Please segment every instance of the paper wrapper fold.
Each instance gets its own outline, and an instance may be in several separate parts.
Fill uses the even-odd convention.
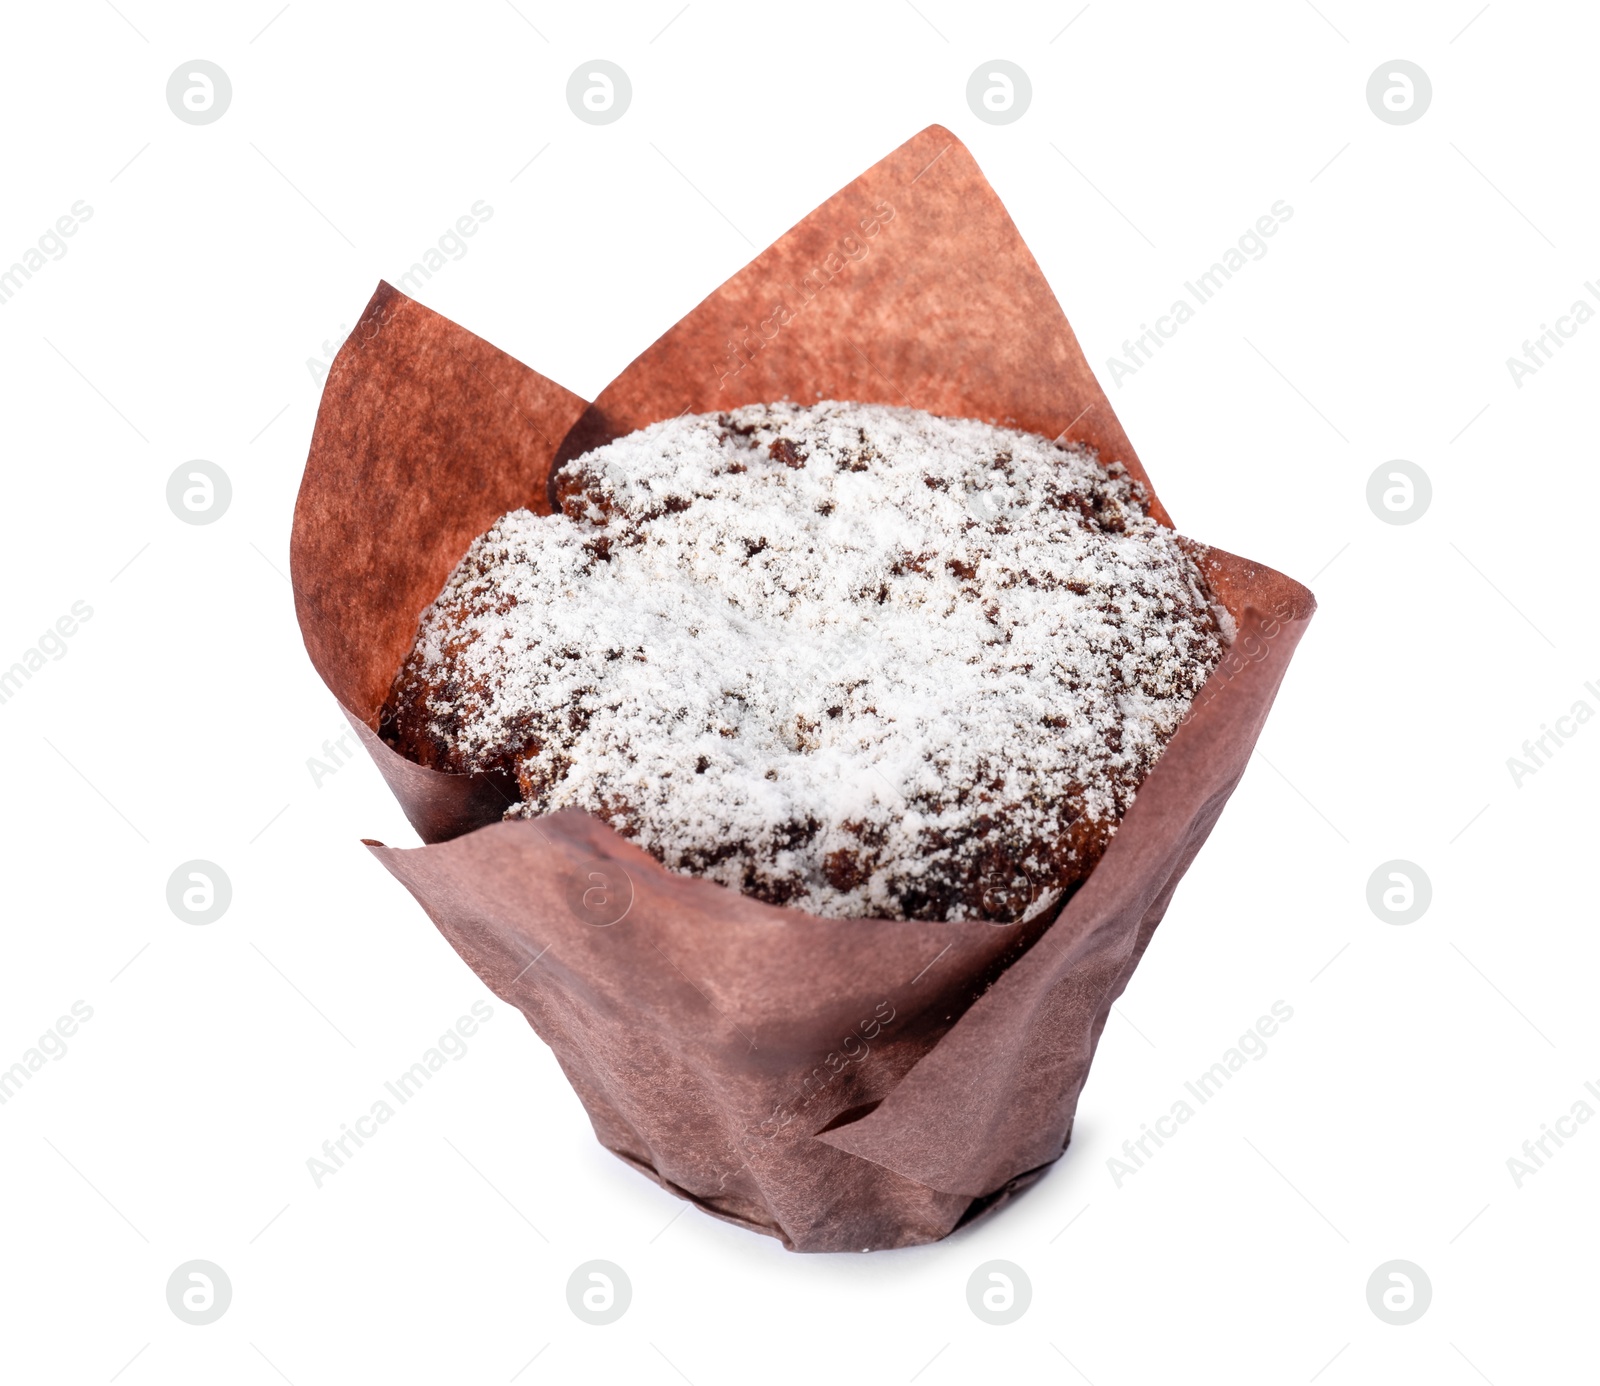
[[[297,609],[310,659],[347,712],[426,847],[369,845],[486,984],[522,1012],[555,1053],[606,1147],[679,1196],[802,1251],[867,1250],[929,1242],[1008,1201],[1062,1155],[1098,1037],[1184,873],[1239,779],[1315,601],[1304,587],[1273,571],[1196,543],[1192,551],[1240,630],[1087,882],[1067,900],[1022,924],[827,919],[764,904],[714,884],[669,872],[594,816],[568,810],[535,820],[501,821],[514,784],[429,770],[399,757],[377,734],[381,704],[426,609],[471,541],[509,508],[549,511],[548,476],[560,461],[660,419],[774,400],[854,399],[987,420],[1094,447],[1150,484],[1038,267],[968,153],[946,130],[931,126],[829,200],[677,323],[589,404],[384,283],[330,369],[295,514],[291,561]]]

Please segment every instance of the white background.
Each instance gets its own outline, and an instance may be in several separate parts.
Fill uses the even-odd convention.
[[[1600,1123],[1585,1126],[1518,1188],[1505,1162],[1598,1083],[1591,796],[1600,725],[1592,722],[1518,788],[1505,760],[1600,680],[1592,619],[1596,324],[1518,388],[1504,362],[1600,278],[1592,146],[1597,16],[1582,5],[1274,3],[1228,5],[652,4],[215,5],[75,0],[7,10],[2,265],[82,198],[94,216],[0,311],[5,491],[0,665],[9,665],[79,599],[95,614],[1,711],[6,859],[0,1064],[10,1064],[80,998],[94,1016],[0,1111],[4,1232],[0,1373],[17,1382],[543,1382],[954,1381],[1535,1382],[1591,1371]],[[468,1051],[319,1190],[305,1163],[486,991],[358,840],[417,841],[364,758],[315,785],[306,765],[342,720],[303,653],[285,574],[290,516],[320,391],[308,363],[479,198],[494,216],[418,297],[586,398],[759,248],[917,130],[937,120],[968,143],[1045,270],[1180,529],[1311,582],[1321,603],[1247,774],[1108,1026],[1065,1158],[999,1217],[934,1247],[864,1256],[801,1256],[685,1207],[602,1150],[546,1047],[500,1002]],[[1295,1008],[1269,1049],[1119,1189],[1106,1163],[1277,999]],[[1152,362],[1113,388],[1104,363],[1279,198],[1293,219]],[[600,56],[631,74],[633,107],[612,126],[582,125],[564,104],[568,73]],[[566,1276],[592,1257],[625,1267],[634,1304],[613,1327],[581,1324],[565,1304]],[[1002,56],[1029,72],[1033,105],[1014,125],[981,124],[964,102],[973,67]],[[223,466],[235,493],[221,522],[186,527],[166,507],[167,476],[194,457]],[[1426,469],[1435,499],[1417,524],[1380,524],[1364,501],[1367,476],[1394,457]],[[223,865],[235,898],[215,925],[180,923],[165,903],[167,876],[191,857]],[[228,71],[233,105],[214,125],[182,124],[164,102],[168,74],[198,56]],[[167,1276],[193,1257],[224,1267],[235,1298],[218,1323],[190,1327],[166,1307]],[[1429,72],[1434,101],[1416,124],[1385,125],[1366,106],[1368,74],[1398,56]],[[1367,908],[1366,879],[1391,857],[1421,864],[1435,891],[1424,918],[1396,928]],[[1022,1320],[994,1328],[967,1309],[967,1277],[995,1257],[1025,1268],[1035,1298]],[[1394,1257],[1425,1268],[1434,1302],[1418,1323],[1391,1327],[1367,1307],[1367,1276]]]

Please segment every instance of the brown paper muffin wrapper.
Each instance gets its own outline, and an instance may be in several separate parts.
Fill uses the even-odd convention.
[[[1009,1201],[1062,1154],[1099,1035],[1183,875],[1238,781],[1315,601],[1307,589],[1278,573],[1198,543],[1192,549],[1240,632],[1146,782],[1099,865],[1075,893],[1016,925],[819,918],[668,871],[597,818],[571,809],[534,820],[501,821],[516,787],[488,776],[446,775],[403,759],[376,734],[382,703],[425,611],[472,540],[510,508],[549,512],[548,477],[558,462],[660,419],[785,398],[858,400],[981,419],[1092,447],[1150,483],[1021,236],[964,147],[941,127],[929,127],[818,208],[649,347],[592,405],[382,283],[329,372],[295,515],[291,561],[297,610],[310,659],[347,712],[426,847],[367,847],[409,890],[473,970],[550,1044],[607,1148],[678,1196],[802,1251],[868,1250],[930,1242]]]

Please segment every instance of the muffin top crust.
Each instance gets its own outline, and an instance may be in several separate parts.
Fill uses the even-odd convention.
[[[531,817],[570,806],[594,813],[671,869],[706,877],[765,901],[835,917],[1016,920],[1042,910],[1087,876],[1226,645],[1228,622],[1179,537],[1148,515],[1145,492],[1120,464],[1013,429],[886,406],[827,401],[808,406],[782,402],[660,422],[573,459],[552,478],[558,513],[509,512],[475,540],[427,612],[383,709],[382,734],[404,755],[439,770],[512,775],[522,796],[506,815]]]

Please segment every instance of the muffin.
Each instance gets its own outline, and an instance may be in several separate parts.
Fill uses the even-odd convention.
[[[759,899],[825,916],[1010,922],[1037,914],[1086,879],[1227,643],[1229,620],[1178,536],[1149,516],[1145,490],[1117,463],[1013,429],[878,405],[783,402],[660,422],[569,461],[550,480],[555,513],[509,512],[473,543],[427,611],[382,709],[381,733],[403,756],[441,771],[501,775],[519,791],[508,818],[578,807],[598,816],[671,869],[704,877]]]

